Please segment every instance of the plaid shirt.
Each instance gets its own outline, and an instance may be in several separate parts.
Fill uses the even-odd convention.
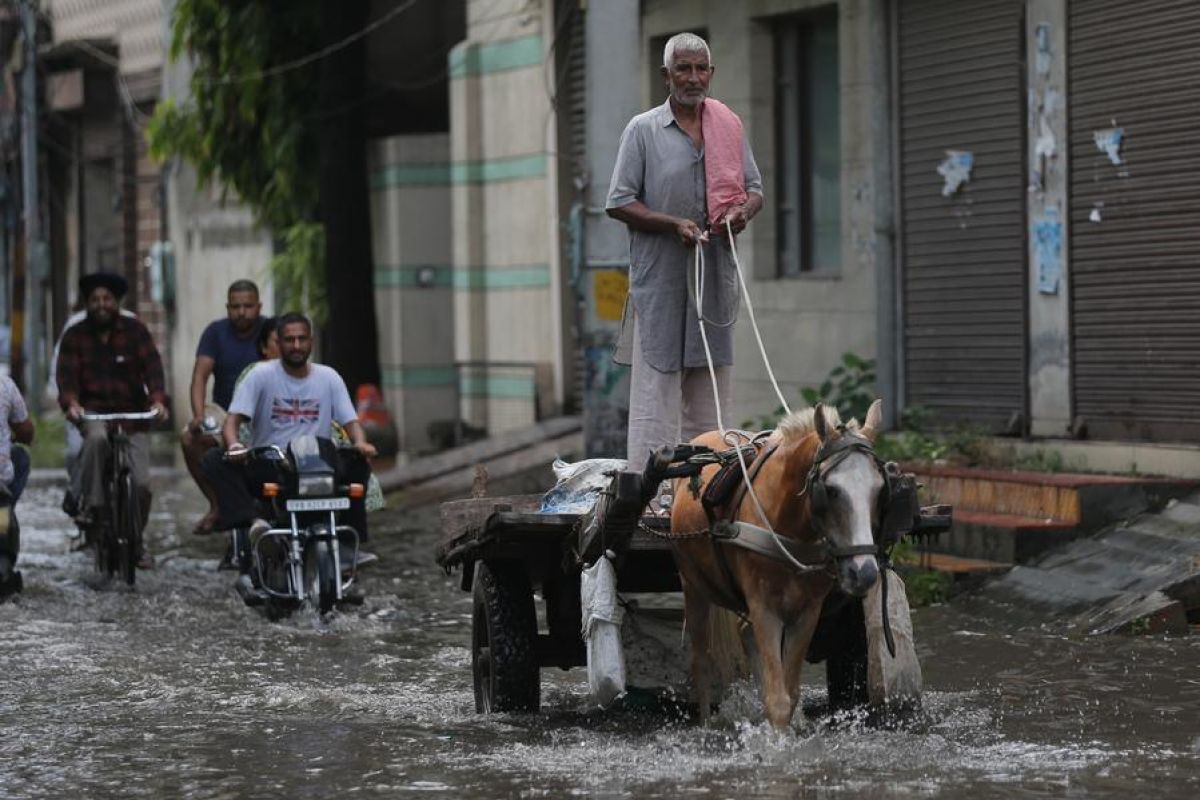
[[[89,411],[104,413],[145,411],[151,401],[166,402],[162,361],[149,332],[139,320],[118,315],[110,332],[108,341],[104,342],[89,319],[72,327],[63,335],[56,369],[60,406],[65,410],[74,402]]]

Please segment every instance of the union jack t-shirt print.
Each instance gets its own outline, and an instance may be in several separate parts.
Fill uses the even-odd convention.
[[[320,402],[315,399],[297,399],[276,397],[272,399],[271,420],[278,427],[314,424],[320,419]]]

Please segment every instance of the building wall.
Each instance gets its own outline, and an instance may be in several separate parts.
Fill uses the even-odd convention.
[[[107,39],[116,43],[120,55],[120,74],[133,75],[161,69],[165,61],[163,0],[42,0],[45,10],[52,22],[54,42],[86,39],[90,40]]]
[[[551,98],[553,76],[545,65],[551,32],[549,3],[514,0],[474,0],[468,3],[468,37],[450,52],[451,118],[449,181],[452,196],[455,345],[464,420],[495,433],[533,423],[539,416],[553,414],[561,405],[564,391],[563,330],[558,239],[556,130]]]
[[[371,174],[373,251],[381,371],[386,402],[397,424],[403,451],[417,452],[429,446],[428,426],[435,421],[457,422],[458,374],[454,365],[454,268],[452,262],[451,191],[448,179],[449,137],[446,133],[396,136],[372,142],[368,156]]]
[[[121,272],[130,280],[131,292],[123,305],[139,314],[158,343],[169,375],[174,367],[167,341],[170,334],[168,311],[155,287],[152,254],[162,235],[164,193],[159,166],[149,159],[145,128],[159,95],[166,52],[166,20],[163,0],[45,0],[54,45],[60,53],[71,53],[71,42],[78,42],[78,57],[103,64],[114,71],[98,79],[114,81],[115,108],[105,103],[99,108],[84,107],[78,111],[81,166],[70,171],[82,177],[82,186],[70,185],[72,205],[64,210],[71,246],[67,248],[66,270],[72,279],[64,284],[68,298],[62,298],[61,308],[75,299],[75,279],[82,273],[103,269]],[[74,197],[83,191],[83,219],[75,213]]]
[[[205,326],[213,320],[225,316],[226,288],[236,279],[249,278],[259,284],[264,314],[274,314],[274,309],[269,272],[272,244],[268,234],[256,226],[249,211],[234,204],[222,205],[218,190],[199,190],[194,171],[189,165],[176,163],[170,167],[167,180],[169,241],[175,264],[176,295],[173,321],[166,350],[170,358],[169,384],[174,400],[174,414],[181,419],[190,418],[189,391],[196,346]],[[211,398],[211,380],[208,389]]]
[[[875,358],[880,338],[890,347],[891,340],[877,325],[879,279],[891,280],[890,231],[891,199],[885,4],[876,0],[749,0],[738,5],[712,0],[647,0],[643,5],[642,27],[644,74],[659,93],[646,97],[646,108],[666,99],[657,74],[662,52],[650,53],[649,40],[682,31],[705,29],[716,69],[710,93],[740,114],[764,180],[765,206],[737,244],[768,358],[790,406],[802,405],[798,388],[819,385],[847,351]],[[775,277],[776,245],[774,66],[772,22],[780,16],[834,7],[838,10],[842,248],[841,269],[832,274],[812,274],[783,279]],[[744,309],[735,331],[735,422],[772,410],[778,404]]]
[[[190,417],[190,381],[199,337],[207,323],[224,316],[228,285],[238,279],[250,279],[258,283],[264,314],[276,314],[269,265],[274,250],[271,235],[256,224],[251,212],[230,192],[227,197],[220,186],[199,187],[194,169],[182,160],[172,160],[162,172],[167,209],[166,240],[174,266],[175,293],[169,337],[170,369],[168,379],[177,417]],[[162,94],[186,102],[191,67],[186,58],[163,65]],[[211,397],[212,383],[210,379],[207,397]]]

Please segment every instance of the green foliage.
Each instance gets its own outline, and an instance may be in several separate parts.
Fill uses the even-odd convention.
[[[801,395],[810,406],[815,406],[818,402],[836,408],[844,422],[854,418],[863,421],[874,398],[875,364],[874,359],[865,359],[847,351],[842,357],[842,362],[832,370],[826,380],[818,387],[806,387],[801,390]]]
[[[952,576],[948,574],[931,570],[912,570],[904,575],[906,594],[912,607],[921,607],[943,602],[947,600],[953,580]]]
[[[807,406],[814,406],[819,402],[825,405],[835,407],[844,421],[855,418],[862,422],[874,398],[875,361],[848,352],[843,354],[841,363],[834,367],[819,387],[804,387],[799,391]],[[743,421],[742,427],[751,430],[767,430],[775,427],[786,410],[780,405],[772,412]]]
[[[956,425],[934,432],[932,411],[923,406],[911,406],[902,413],[900,430],[884,433],[877,437],[875,444],[878,455],[886,461],[909,462],[953,461],[960,464],[973,465],[992,462],[993,458],[989,436],[985,430],[973,425]]]
[[[280,281],[309,289],[299,295],[314,303],[324,300],[323,292],[314,290],[323,267],[322,250],[315,249],[319,154],[316,127],[310,118],[317,101],[317,62],[294,68],[280,68],[317,50],[321,42],[321,3],[317,0],[178,0],[174,9],[170,55],[174,61],[185,55],[193,67],[186,103],[168,99],[158,105],[146,131],[152,155],[160,161],[179,156],[193,165],[203,186],[217,181],[253,210],[259,222],[283,238],[286,250],[275,259]],[[306,310],[320,317],[321,306],[309,304]]]
[[[1019,470],[1054,473],[1081,471],[1084,465],[1070,462],[1059,451],[1038,449],[1028,453],[1014,454],[1012,462],[1012,467]]]
[[[280,309],[305,309],[319,328],[326,324],[328,316],[328,306],[323,266],[325,250],[324,227],[316,223],[300,222],[286,229],[282,239],[284,247],[272,258],[271,269]]]
[[[48,414],[33,417],[35,432],[33,444],[29,447],[32,467],[37,468],[63,468],[65,461],[65,431],[66,421],[59,413]]]

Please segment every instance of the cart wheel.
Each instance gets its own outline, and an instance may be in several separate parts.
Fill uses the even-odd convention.
[[[473,592],[472,663],[476,711],[482,713],[520,711],[537,712],[540,702],[540,668],[536,654],[537,628],[532,589],[529,579],[518,565],[501,562],[485,561],[476,565]]]

